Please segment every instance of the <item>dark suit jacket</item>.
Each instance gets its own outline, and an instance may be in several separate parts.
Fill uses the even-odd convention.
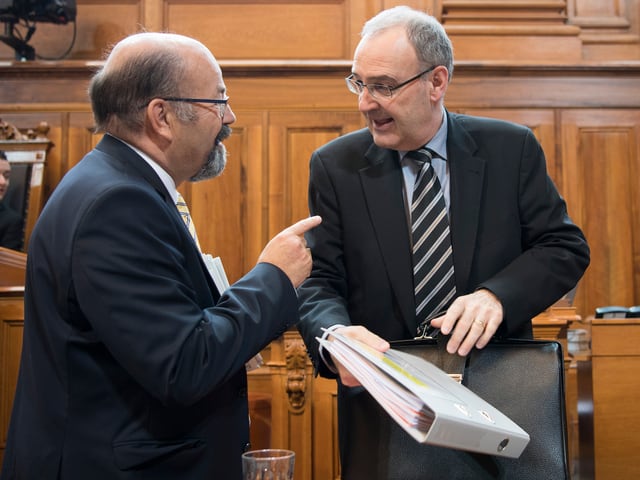
[[[200,254],[162,183],[147,163],[123,143],[107,135],[98,146],[64,177],[45,207],[32,235],[29,247],[25,299],[25,326],[23,351],[4,464],[2,479],[202,479],[241,479],[241,455],[249,442],[247,391],[245,362],[298,320],[296,290],[282,271],[271,264],[259,264],[220,297],[206,271]]]
[[[21,250],[23,243],[23,220],[20,214],[6,205],[4,202],[0,201],[0,246],[3,247],[15,250]]]
[[[489,289],[501,300],[505,318],[497,334],[507,337],[528,337],[532,335],[531,319],[574,287],[589,263],[589,250],[581,231],[567,216],[566,206],[547,174],[544,155],[532,132],[525,127],[501,121],[447,113],[448,129],[447,149],[450,172],[450,220],[457,295],[468,294],[479,288]],[[316,337],[322,335],[322,328],[336,324],[361,325],[388,340],[412,338],[416,332],[415,312],[409,230],[403,195],[403,178],[397,152],[377,147],[368,131],[364,129],[336,139],[313,153],[310,166],[309,204],[311,213],[321,215],[324,221],[306,236],[315,261],[312,273],[299,289],[301,321],[298,327],[321,374],[333,376],[318,358]]]

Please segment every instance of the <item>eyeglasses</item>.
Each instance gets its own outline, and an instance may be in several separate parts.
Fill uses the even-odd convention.
[[[222,99],[211,99],[193,98],[171,97],[161,97],[162,100],[176,102],[197,103],[214,104],[217,108],[219,112],[220,117],[223,118],[229,101],[229,97]]]
[[[360,80],[354,80],[354,73],[345,78],[346,84],[349,90],[353,93],[359,95],[363,93],[365,86],[370,94],[373,98],[391,98],[394,92],[395,91],[407,85],[416,80],[425,74],[430,72],[438,66],[434,65],[411,78],[397,85],[393,86],[382,84],[365,84]]]

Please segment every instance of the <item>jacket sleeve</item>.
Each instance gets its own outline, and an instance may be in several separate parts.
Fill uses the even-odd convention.
[[[541,147],[531,131],[527,129],[523,142],[517,182],[518,193],[517,204],[520,235],[515,240],[520,242],[521,253],[494,275],[480,283],[476,288],[486,288],[494,293],[502,302],[505,319],[498,333],[503,336],[512,336],[520,330],[526,322],[555,302],[572,289],[582,276],[589,263],[590,251],[582,231],[568,216],[566,204],[547,173],[545,158]]]
[[[321,215],[323,220],[320,225],[306,233],[306,240],[313,253],[313,266],[311,275],[298,288],[300,307],[300,319],[298,329],[305,343],[316,372],[323,376],[331,378],[337,376],[327,366],[324,360],[320,357],[319,345],[315,337],[322,337],[324,328],[329,328],[337,324],[346,326],[351,324],[346,304],[347,292],[347,275],[343,259],[342,230],[338,203],[330,178],[318,153],[314,153],[311,157],[309,191],[308,196],[310,215]]]
[[[281,270],[270,264],[259,264],[224,293],[216,304],[200,254],[177,214],[156,192],[125,184],[100,194],[81,216],[73,243],[72,264],[74,282],[70,304],[75,305],[117,362],[151,394],[165,403],[191,404],[208,394],[244,367],[245,362],[298,320],[297,299],[292,284]]]

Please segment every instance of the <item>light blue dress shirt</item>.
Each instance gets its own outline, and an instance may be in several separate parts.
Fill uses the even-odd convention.
[[[425,146],[435,152],[440,156],[433,158],[432,164],[443,191],[445,203],[448,212],[450,208],[450,174],[447,159],[447,151],[446,147],[447,137],[447,129],[446,112],[443,110],[443,120],[436,134]],[[406,199],[407,213],[410,223],[410,208],[415,181],[419,170],[415,163],[409,159],[404,158],[407,152],[403,151],[399,151],[399,159],[403,172],[405,193]]]

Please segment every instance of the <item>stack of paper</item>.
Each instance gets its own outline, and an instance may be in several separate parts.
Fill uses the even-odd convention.
[[[318,339],[322,346],[357,379],[400,426],[419,442],[500,456],[518,458],[529,441],[529,435],[505,415],[431,363],[415,355],[391,349],[383,353],[375,350],[360,342],[331,331],[327,339]]]
[[[220,294],[222,294],[230,285],[220,257],[213,257],[210,254],[202,253],[203,260]],[[246,370],[249,371],[259,368],[263,365],[263,359],[260,353],[258,353],[248,361],[245,363]]]
[[[220,293],[223,293],[230,285],[223,266],[220,257],[213,257],[209,254],[203,253],[202,257],[213,280]]]

